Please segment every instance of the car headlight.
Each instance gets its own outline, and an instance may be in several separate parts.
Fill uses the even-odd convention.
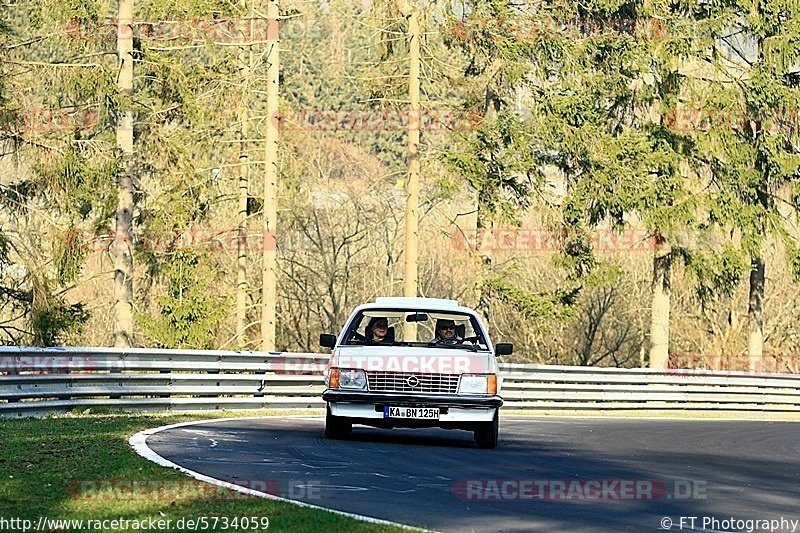
[[[367,384],[366,374],[365,374],[364,370],[350,369],[338,369],[338,388],[355,389],[365,389]]]
[[[487,375],[462,375],[459,385],[458,392],[462,394],[497,394],[497,376],[494,374],[489,374]]]

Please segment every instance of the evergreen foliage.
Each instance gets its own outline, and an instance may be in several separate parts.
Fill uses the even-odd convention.
[[[454,132],[430,122],[422,131],[421,290],[426,295],[456,298],[491,309],[490,323],[524,344],[536,361],[619,364],[646,364],[648,293],[660,260],[663,288],[676,290],[670,305],[698,324],[679,334],[683,349],[695,349],[701,336],[714,337],[706,346],[743,348],[736,318],[746,298],[752,321],[785,322],[786,350],[798,346],[789,315],[797,310],[788,276],[800,282],[800,247],[796,223],[800,202],[800,143],[797,120],[800,98],[800,11],[796,0],[631,3],[626,0],[565,0],[555,3],[431,0],[417,3],[422,29],[422,107],[429,113],[450,112],[459,126]],[[136,2],[134,88],[132,98],[118,96],[114,3],[106,0],[0,0],[0,342],[11,344],[107,343],[105,314],[112,299],[111,269],[118,181],[123,172],[113,128],[123,110],[134,113],[134,176],[135,310],[139,344],[188,348],[233,346],[232,307],[237,265],[236,240],[226,237],[222,248],[186,242],[187,236],[230,232],[237,225],[240,165],[248,164],[248,229],[261,228],[264,126],[266,120],[282,120],[278,237],[279,347],[314,351],[318,329],[335,330],[353,305],[382,294],[396,294],[401,286],[403,181],[406,154],[407,24],[397,1],[281,0],[281,117],[266,117],[262,0],[149,0]],[[452,233],[523,227],[531,221],[560,236],[556,250],[496,252],[490,249],[442,250]],[[643,279],[636,278],[627,260],[594,248],[593,231],[621,232],[643,227],[666,255],[643,254],[634,259],[646,265]],[[247,255],[247,322],[257,322],[261,265],[256,252]],[[236,20],[224,42],[191,31],[192,21]],[[592,338],[559,351],[551,346],[556,333]],[[253,13],[257,20],[257,42],[247,42],[246,21]],[[178,20],[186,26],[168,37],[155,26]],[[242,59],[252,52],[253,69],[245,84]],[[603,319],[620,335],[597,334]],[[775,335],[766,337],[767,351],[779,349]],[[365,117],[391,117],[371,126]],[[616,313],[621,301],[634,313]]]
[[[792,220],[797,220],[798,206],[794,193],[800,184],[800,156],[798,149],[797,111],[800,107],[800,49],[797,44],[800,28],[800,5],[793,1],[765,0],[757,2],[731,2],[717,6],[715,14],[719,24],[708,26],[705,46],[706,76],[693,95],[692,107],[701,111],[692,117],[691,125],[710,180],[710,190],[705,207],[709,224],[730,235],[733,245],[740,249],[734,254],[739,263],[733,267],[730,253],[718,276],[720,280],[716,286],[725,292],[749,270],[750,355],[761,355],[763,348],[763,302],[765,298],[765,246],[769,239],[782,243],[788,266],[797,274],[798,255],[797,238]]]
[[[137,322],[150,342],[157,347],[207,349],[213,348],[216,343],[217,328],[227,313],[228,298],[214,291],[219,273],[212,262],[206,256],[190,251],[179,251],[160,264],[160,273],[164,280],[166,292],[154,298],[159,312],[154,315],[139,313],[136,318]]]

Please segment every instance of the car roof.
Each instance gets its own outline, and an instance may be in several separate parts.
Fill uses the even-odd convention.
[[[477,314],[473,309],[459,305],[458,301],[447,299],[415,297],[378,297],[374,302],[365,304],[358,307],[356,311],[362,311],[372,309],[384,309],[388,308],[397,309],[437,311],[459,313],[463,313],[475,315]]]

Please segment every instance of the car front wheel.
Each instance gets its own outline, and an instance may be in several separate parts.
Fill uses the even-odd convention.
[[[493,420],[490,422],[481,423],[478,429],[474,430],[474,437],[475,441],[480,448],[487,449],[495,449],[498,443],[499,425],[499,410],[496,410]]]
[[[329,439],[343,439],[348,437],[352,431],[352,423],[345,418],[334,416],[331,412],[330,406],[328,406],[326,412],[325,437]]]

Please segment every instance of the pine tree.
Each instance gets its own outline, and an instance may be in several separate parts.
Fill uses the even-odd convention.
[[[248,43],[249,11],[245,5],[225,2],[186,2],[179,5],[154,0],[138,6],[135,18],[139,25],[136,53],[136,74],[134,83],[137,151],[136,171],[137,205],[133,222],[141,238],[136,247],[136,260],[142,265],[136,322],[147,341],[162,346],[177,345],[194,348],[210,348],[231,341],[220,338],[229,313],[228,305],[233,301],[225,287],[235,288],[238,278],[237,246],[241,237],[237,227],[229,224],[239,206],[242,129],[249,126],[249,117],[243,116],[241,102],[247,102],[249,88],[241,83],[240,47],[229,44]],[[203,32],[193,31],[193,21],[200,21],[213,29]],[[166,40],[162,36],[170,23],[176,39]],[[231,339],[238,337],[234,322]],[[152,25],[152,34],[148,34],[148,24]]]
[[[795,2],[763,0],[756,2],[733,2],[715,6],[715,22],[706,28],[706,61],[711,74],[697,91],[687,126],[693,129],[703,149],[714,191],[708,206],[710,221],[734,235],[749,264],[748,296],[748,315],[750,326],[748,347],[751,369],[759,368],[764,349],[764,303],[766,271],[764,257],[765,245],[771,238],[783,242],[796,273],[798,245],[786,217],[798,213],[797,191],[800,184],[800,157],[798,151],[797,111],[800,107],[800,76],[797,68],[800,52],[797,42],[800,31],[800,7]]]
[[[3,303],[2,327],[7,341],[18,344],[54,345],[79,330],[89,317],[83,302],[69,303],[65,294],[81,283],[83,263],[95,229],[104,226],[113,212],[114,199],[110,185],[119,168],[117,159],[110,156],[110,137],[102,126],[113,104],[113,66],[105,60],[103,47],[76,37],[71,30],[77,25],[91,23],[102,15],[97,2],[46,4],[42,1],[10,5],[2,12],[5,31],[1,38],[2,71],[8,75],[3,92],[11,120],[0,131],[3,159],[8,171],[0,179],[0,202],[3,206],[3,224],[10,232],[3,231],[0,262],[0,298]]]
[[[688,14],[682,6],[652,4],[634,5],[623,2],[591,2],[558,6],[558,12],[543,13],[553,29],[567,28],[566,35],[546,29],[539,39],[541,56],[532,95],[536,145],[544,163],[554,165],[567,180],[568,192],[562,207],[565,225],[579,234],[603,224],[622,230],[639,219],[652,234],[654,246],[650,365],[661,369],[667,364],[669,339],[670,285],[674,238],[681,232],[692,231],[697,209],[690,176],[684,175],[696,156],[693,144],[686,134],[674,131],[666,118],[675,106],[683,81],[679,68],[692,48],[687,36],[670,34],[675,21]],[[576,21],[590,21],[588,25],[575,25]],[[583,247],[591,255],[591,247]]]
[[[521,215],[544,191],[546,181],[543,171],[545,149],[537,142],[533,119],[521,98],[532,86],[539,70],[549,61],[548,51],[533,34],[519,33],[520,27],[536,21],[536,14],[527,7],[496,0],[484,0],[463,3],[460,14],[451,8],[448,12],[447,41],[453,50],[459,52],[462,59],[465,94],[462,104],[466,109],[478,109],[483,119],[476,130],[455,134],[453,148],[445,150],[443,156],[456,175],[462,177],[476,197],[476,235],[491,232],[496,223],[517,226]],[[565,317],[579,293],[581,283],[569,279],[563,288],[550,292],[534,292],[523,289],[513,281],[513,269],[499,269],[494,266],[491,252],[481,248],[479,237],[475,248],[484,266],[483,278],[477,284],[477,308],[489,319],[491,297],[506,302],[527,318]]]

